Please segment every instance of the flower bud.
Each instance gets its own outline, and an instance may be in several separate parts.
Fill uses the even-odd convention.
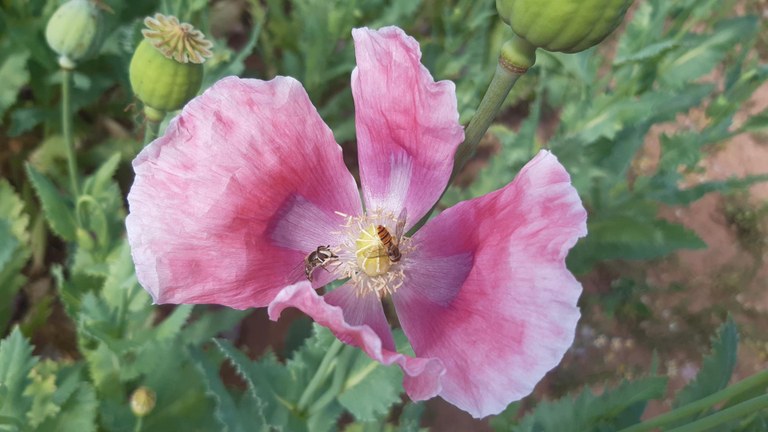
[[[149,414],[154,409],[156,401],[156,393],[147,387],[141,386],[134,391],[130,399],[130,404],[133,414],[138,417],[143,417]]]
[[[104,28],[102,15],[95,4],[89,0],[70,0],[59,7],[48,21],[45,34],[48,45],[59,55],[59,63],[62,68],[73,69],[77,61],[84,59],[95,54],[101,46]]]
[[[496,0],[497,10],[502,20],[512,27],[513,31],[532,45],[546,50],[570,53],[580,52],[599,43],[619,25],[633,0]]]
[[[202,82],[203,74],[203,63],[207,57],[211,56],[211,42],[205,39],[204,35],[189,24],[179,22],[177,18],[156,14],[154,18],[146,17],[145,22],[148,28],[142,31],[144,38],[135,51],[129,67],[129,75],[132,88],[137,97],[149,108],[148,112],[164,112],[178,109],[197,94]]]

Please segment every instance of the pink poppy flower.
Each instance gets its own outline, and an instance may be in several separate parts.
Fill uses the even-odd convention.
[[[396,27],[353,30],[357,63],[352,78],[362,196],[344,164],[341,149],[298,82],[285,76],[266,81],[231,77],[222,80],[187,105],[162,136],[143,150],[133,163],[137,177],[129,195],[128,235],[139,280],[157,303],[215,303],[237,308],[268,307],[273,320],[287,307],[297,307],[334,332],[344,342],[360,347],[372,358],[386,364],[397,364],[404,370],[404,388],[414,401],[439,396],[478,418],[497,413],[513,401],[528,395],[546,372],[556,365],[572,342],[579,313],[576,303],[582,288],[563,263],[566,253],[586,231],[586,213],[566,171],[549,151],[541,151],[507,186],[490,194],[461,203],[442,212],[411,237],[401,236],[432,208],[450,178],[455,148],[463,140],[453,82],[435,82],[422,63],[418,43]],[[391,301],[416,357],[397,353],[381,299]],[[349,279],[345,284],[320,297],[314,290],[335,279]]]

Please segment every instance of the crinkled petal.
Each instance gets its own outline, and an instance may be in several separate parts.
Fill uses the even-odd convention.
[[[392,296],[403,329],[418,356],[443,360],[446,369],[440,396],[478,418],[500,412],[511,402],[528,395],[546,372],[557,365],[572,342],[580,313],[577,304],[582,286],[566,268],[564,260],[569,250],[586,232],[586,213],[566,171],[551,152],[543,151],[526,165],[513,182],[502,189],[481,197],[457,204],[427,223],[413,238],[414,250],[409,253],[405,284]]]
[[[328,304],[341,308],[346,322],[353,326],[367,325],[378,335],[382,343],[382,348],[392,351],[396,351],[396,348],[389,324],[386,317],[381,300],[377,294],[373,291],[361,294],[352,283],[347,283],[324,295],[323,298]]]
[[[367,211],[382,210],[397,216],[403,208],[407,208],[407,229],[417,222],[435,203],[443,191],[450,177],[456,148],[464,136],[459,120],[454,84],[449,81],[435,82],[427,69],[420,63],[421,55],[418,43],[397,27],[386,27],[376,32],[365,28],[353,30],[357,64],[352,73],[352,89],[354,98],[360,174]]]
[[[362,207],[354,179],[344,165],[341,150],[300,84],[291,78],[278,77],[269,82],[231,77],[222,80],[187,105],[181,114],[171,122],[165,134],[143,150],[133,162],[136,177],[128,197],[130,209],[126,224],[138,279],[158,303],[214,303],[239,308],[267,306],[281,288],[304,277],[302,264],[306,255],[319,246],[341,243],[334,232],[344,219],[335,213],[359,214]]]
[[[328,303],[313,290],[308,282],[304,281],[288,287],[283,290],[268,307],[269,315],[272,320],[277,320],[283,310],[289,307],[296,307],[313,318],[318,323],[328,328],[343,342],[360,348],[373,359],[385,365],[398,364],[404,372],[404,387],[409,396],[415,401],[428,399],[435,396],[440,390],[440,378],[445,372],[440,360],[427,358],[411,357],[398,353],[384,347],[380,338],[374,330],[367,325],[353,325],[346,321],[341,308]]]

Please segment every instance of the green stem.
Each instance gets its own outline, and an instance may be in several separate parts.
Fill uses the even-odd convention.
[[[751,414],[768,407],[768,394],[766,394],[746,401],[722,410],[703,418],[690,423],[684,426],[669,430],[669,432],[701,432],[709,430],[733,420],[741,419]]]
[[[143,426],[143,417],[138,417],[135,425],[134,432],[140,432]]]
[[[61,107],[62,119],[62,130],[65,142],[65,147],[71,191],[76,200],[79,196],[79,187],[77,177],[77,165],[74,148],[74,141],[72,131],[72,119],[70,94],[71,92],[71,76],[72,70],[68,68],[62,68],[62,82],[61,87],[62,93],[61,97],[62,103]]]
[[[622,430],[619,432],[643,432],[653,430],[667,424],[674,423],[700,413],[723,401],[733,399],[742,394],[753,390],[756,388],[768,386],[768,370],[764,370],[724,389],[699,400],[680,407],[651,419]]]
[[[305,410],[310,399],[312,397],[319,386],[325,379],[330,372],[333,361],[341,348],[343,347],[343,343],[336,338],[326,352],[318,368],[299,399],[297,406],[298,411],[303,411]]]
[[[144,144],[145,146],[157,138],[159,130],[160,123],[148,120],[147,120],[145,125]]]
[[[513,35],[513,38],[506,42],[502,47],[497,66],[490,84],[473,117],[465,130],[465,139],[457,148],[455,155],[453,171],[449,181],[440,198],[430,211],[411,229],[411,233],[417,231],[429,218],[447,189],[466,163],[473,157],[482,138],[499,112],[504,101],[517,81],[535,62],[535,53],[536,47],[523,39]]]
[[[314,403],[310,406],[309,411],[310,415],[319,412],[334,400],[345,388],[345,379],[347,376],[349,363],[355,356],[357,349],[349,346],[339,354],[337,362],[335,366],[334,375],[331,384],[326,392],[316,399]]]
[[[477,149],[478,144],[497,115],[504,101],[517,81],[535,62],[535,47],[523,39],[515,36],[503,45],[495,72],[490,84],[474,115],[465,131],[465,138],[456,151],[452,178],[456,176],[467,161],[472,158]]]
[[[144,109],[145,117],[145,126],[144,145],[148,144],[158,137],[160,125],[164,118],[166,113],[164,112],[145,105]]]

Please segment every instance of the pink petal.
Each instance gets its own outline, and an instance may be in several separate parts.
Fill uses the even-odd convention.
[[[406,229],[416,223],[435,203],[443,191],[450,177],[456,148],[464,136],[459,120],[454,84],[449,81],[435,82],[427,69],[420,63],[421,53],[418,43],[397,27],[386,27],[376,32],[365,28],[352,30],[356,52],[357,66],[352,73],[352,89],[355,102],[355,112],[360,172],[367,211],[386,210],[397,216],[405,205],[408,221]]]
[[[304,281],[283,289],[269,306],[268,312],[271,320],[277,320],[283,310],[289,307],[296,307],[312,317],[318,323],[328,328],[343,342],[360,348],[373,359],[385,365],[398,364],[404,372],[404,387],[409,396],[415,401],[428,399],[435,396],[440,390],[440,379],[445,371],[440,360],[427,358],[409,357],[386,348],[375,331],[367,325],[354,325],[347,322],[341,308],[329,304],[313,290],[308,282]]]
[[[324,295],[323,299],[330,305],[339,307],[343,311],[343,315],[346,323],[353,326],[367,325],[377,334],[382,343],[382,347],[394,352],[396,348],[389,324],[386,317],[381,300],[375,292],[371,291],[367,293],[360,294],[350,282]]]
[[[283,287],[304,277],[302,265],[305,256],[319,246],[339,243],[334,233],[343,219],[333,211],[359,215],[362,207],[354,180],[344,165],[341,150],[334,140],[332,133],[319,116],[301,85],[293,79],[280,77],[268,82],[231,77],[222,80],[187,105],[181,114],[171,122],[165,134],[143,150],[133,163],[136,179],[128,197],[130,212],[126,222],[138,279],[158,303],[216,303],[238,308],[266,306]]]
[[[566,268],[564,260],[568,251],[586,232],[586,213],[566,171],[551,153],[543,151],[526,165],[514,181],[503,189],[454,206],[426,224],[413,238],[414,250],[409,254],[405,285],[394,293],[394,301],[402,327],[418,356],[441,359],[446,369],[440,396],[478,418],[501,412],[508,404],[529,394],[540,379],[559,362],[573,340],[575,327],[580,314],[576,305],[582,286]]]

